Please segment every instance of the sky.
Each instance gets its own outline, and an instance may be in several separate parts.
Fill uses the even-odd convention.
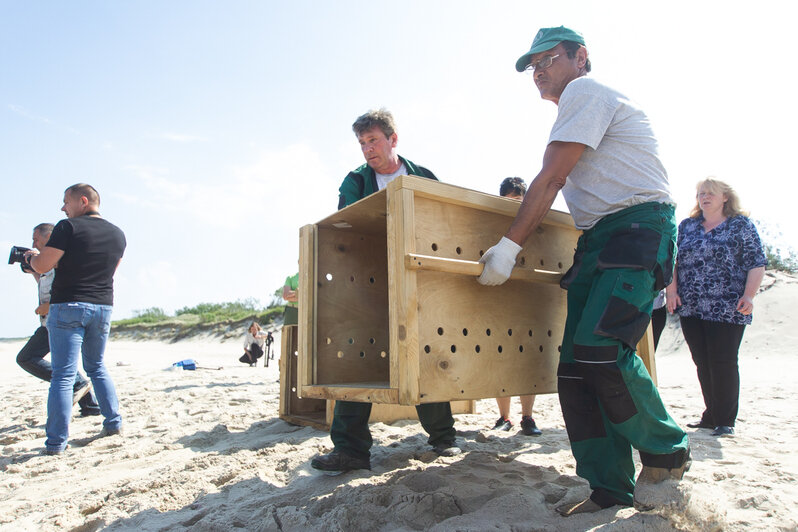
[[[129,245],[116,275],[114,320],[130,317],[154,306],[169,312],[200,303],[255,298],[265,305],[297,267],[299,228],[330,216],[337,208],[337,190],[346,174],[364,162],[350,124],[370,108],[387,107],[398,121],[399,153],[432,170],[443,181],[495,195],[504,176],[519,176],[530,181],[538,172],[557,106],[540,98],[530,76],[516,73],[514,66],[540,27],[565,25],[584,33],[595,76],[639,103],[652,120],[677,203],[677,219],[685,218],[694,203],[695,183],[710,175],[732,184],[754,219],[761,220],[780,245],[798,247],[798,225],[792,216],[797,169],[789,163],[798,115],[793,47],[795,2],[762,0],[758,2],[524,1],[216,1],[0,1],[0,241],[0,251],[30,244],[34,225],[60,220],[64,188],[81,181],[93,184],[101,194],[101,215],[124,230]],[[0,337],[27,337],[37,328],[35,282],[15,265],[0,267]],[[560,197],[554,208],[567,209]]]

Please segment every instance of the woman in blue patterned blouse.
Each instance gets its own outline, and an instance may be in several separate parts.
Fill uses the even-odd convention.
[[[697,202],[689,217],[679,224],[677,264],[673,283],[667,287],[667,305],[669,313],[678,312],[684,336],[694,361],[706,408],[699,422],[687,424],[693,428],[713,428],[712,436],[733,435],[739,399],[738,351],[746,325],[752,322],[753,301],[763,278],[767,262],[756,227],[741,210],[738,196],[730,186],[719,180],[708,178],[697,185]]]

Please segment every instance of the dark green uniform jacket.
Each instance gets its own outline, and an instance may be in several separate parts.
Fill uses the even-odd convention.
[[[368,164],[364,164],[347,175],[339,189],[339,200],[338,209],[345,207],[378,191],[378,187],[374,170]],[[410,161],[400,156],[399,157],[400,161],[404,164],[409,174],[437,180],[436,176],[429,170]]]

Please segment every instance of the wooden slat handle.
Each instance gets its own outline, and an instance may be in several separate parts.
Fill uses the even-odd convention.
[[[445,258],[409,253],[406,257],[405,263],[407,268],[413,270],[423,270],[474,276],[480,276],[484,268],[484,264],[474,261]],[[540,270],[533,270],[517,267],[512,270],[510,279],[553,284],[559,284],[562,273]]]

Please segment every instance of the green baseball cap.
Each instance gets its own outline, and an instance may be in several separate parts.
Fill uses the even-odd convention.
[[[530,59],[532,55],[549,50],[558,44],[563,41],[571,41],[576,42],[584,46],[585,42],[582,34],[561,25],[560,27],[542,28],[537,32],[529,51],[520,57],[516,63],[516,70],[522,73],[530,63]]]

